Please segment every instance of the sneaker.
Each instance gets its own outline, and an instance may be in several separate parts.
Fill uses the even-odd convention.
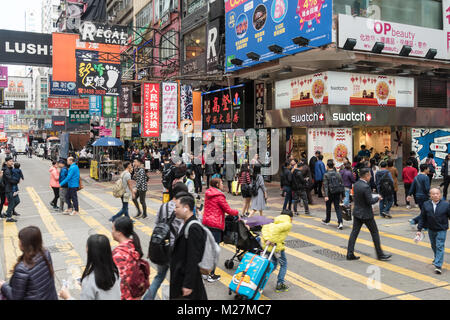
[[[324,221],[326,220],[321,220],[321,223],[324,225],[329,225],[329,222]]]
[[[13,218],[8,218],[7,217],[6,222],[17,222],[17,220]]]
[[[414,206],[415,208],[419,208],[419,207],[416,203]]]
[[[70,214],[70,216],[79,215],[79,212],[76,211],[72,211]]]
[[[276,292],[287,292],[289,289],[289,287],[283,283],[279,284],[277,284],[276,288]]]
[[[202,279],[205,280],[209,279],[208,278],[208,275],[202,275]]]
[[[299,214],[298,212],[294,212],[294,213],[297,217]]]
[[[439,267],[435,267],[435,273],[437,274],[441,274],[442,273],[442,269]]]
[[[310,215],[310,212],[305,212],[305,215]]]
[[[409,219],[408,221],[410,224],[411,228],[414,228],[412,229],[416,228],[416,224],[414,220],[413,219]]]
[[[342,230],[343,228],[343,223],[340,223],[337,228],[337,229]]]
[[[407,204],[406,209],[411,209],[411,207],[412,206],[408,205]]]
[[[212,275],[208,275],[207,281],[211,283],[214,282],[215,282],[221,279],[221,276],[219,275],[215,275],[216,274]]]
[[[14,211],[13,214],[13,215],[18,216],[20,216],[20,214]]]

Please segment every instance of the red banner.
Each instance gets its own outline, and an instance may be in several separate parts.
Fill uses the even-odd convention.
[[[58,121],[55,120],[53,123],[54,126],[65,126],[65,122],[64,120]]]
[[[132,112],[133,114],[137,113],[135,114],[140,114],[141,112],[141,104],[139,103],[132,103]]]
[[[49,97],[48,100],[48,108],[51,109],[69,109],[70,105],[70,100],[69,98],[65,98]]]
[[[159,124],[160,120],[159,115],[159,104],[160,88],[159,83],[144,83],[142,97],[143,95],[143,124],[142,137],[159,137]]]
[[[89,110],[89,99],[87,98],[76,98],[71,100],[71,109],[74,110]]]

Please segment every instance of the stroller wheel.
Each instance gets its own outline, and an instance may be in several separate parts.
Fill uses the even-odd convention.
[[[234,262],[231,260],[226,260],[225,263],[224,262],[226,268],[228,269],[232,269],[234,266]]]

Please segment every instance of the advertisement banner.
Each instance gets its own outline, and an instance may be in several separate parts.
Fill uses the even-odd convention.
[[[350,15],[339,14],[338,43],[338,47],[343,47],[348,38],[353,38],[357,40],[355,50],[371,51],[376,41],[385,43],[382,53],[397,54],[401,51],[403,45],[409,45],[412,49],[409,56],[425,57],[429,49],[433,48],[437,50],[436,59],[448,59],[446,33],[440,30],[396,23],[376,20],[360,17],[354,17]],[[444,11],[444,29],[447,18],[445,18],[446,13]]]
[[[223,27],[221,31],[221,26],[223,23],[223,18],[221,19],[217,19],[208,23],[207,38],[207,71],[212,72],[217,71],[216,66],[218,65],[220,57],[219,56],[221,53],[220,47],[222,42],[221,41],[221,35],[223,32]]]
[[[336,105],[371,106],[414,107],[414,79],[390,76],[336,72],[330,71],[276,82],[275,86],[276,94],[275,103],[276,109],[281,109],[319,105],[325,104]]]
[[[12,101],[27,101],[31,100],[32,84],[32,77],[26,77],[8,76],[8,85],[4,92],[4,99]]]
[[[184,133],[189,133],[193,132],[194,127],[193,118],[193,95],[192,86],[188,85],[181,85],[180,88],[180,130]]]
[[[0,88],[4,88],[8,87],[8,67],[6,66],[0,66]]]
[[[132,103],[132,114],[140,114],[141,112],[141,104],[139,103]]]
[[[142,112],[143,122],[142,137],[159,137],[159,123],[160,119],[159,112],[159,104],[160,88],[159,83],[144,83],[142,95],[143,99],[143,114]]]
[[[442,0],[442,4],[443,22],[444,38],[445,36],[447,50],[446,51],[447,55],[447,59],[449,59],[450,57],[450,0]]]
[[[69,123],[89,123],[90,118],[89,115],[89,111],[85,110],[69,110]]]
[[[80,95],[119,95],[121,82],[121,69],[120,64],[114,64],[99,62],[92,62],[80,60],[77,60],[77,93]]]
[[[265,110],[265,85],[264,83],[260,83],[255,85],[255,95],[256,99],[255,108],[255,128],[263,128],[264,126]]]
[[[50,97],[48,97],[48,108],[51,109],[69,109],[70,107],[70,99],[68,98]]]
[[[74,98],[72,99],[71,100],[71,110],[89,110],[89,98]]]
[[[125,46],[128,42],[128,29],[126,26],[112,25],[107,25],[93,22],[89,21],[84,21],[80,27],[80,40],[83,41],[98,43],[113,44]]]
[[[317,47],[332,43],[332,0],[300,0],[296,1],[282,0],[257,0],[247,1],[225,0],[225,7],[226,16],[225,27],[226,55],[226,72],[233,71],[267,61],[280,58],[284,56],[270,51],[268,47],[275,44],[281,48],[283,54],[293,54],[304,51],[310,50],[310,48],[293,43],[294,38],[303,37],[309,40],[309,46]],[[257,54],[259,59],[252,60],[246,56],[250,51]],[[238,66],[231,63],[232,59],[242,59],[242,65]]]
[[[353,137],[351,128],[308,128],[308,160],[314,155],[316,151],[320,151],[324,157],[323,161],[326,165],[328,159],[333,159],[336,167],[343,165],[343,157],[347,157],[349,160],[353,159],[352,148]]]
[[[162,123],[161,138],[161,142],[174,142],[178,141],[177,119],[178,99],[178,83],[162,83]]]
[[[132,122],[132,86],[122,86],[121,89],[120,101],[119,110],[119,118],[121,122]]]
[[[92,116],[102,116],[102,97],[100,96],[89,96],[89,114]]]
[[[6,100],[0,105],[0,109],[7,110],[25,110],[26,102],[24,101],[20,101]]]
[[[104,96],[103,99],[103,117],[106,118],[111,118],[116,119],[117,115],[117,97],[108,96]]]
[[[49,81],[50,95],[67,95],[74,96],[78,95],[77,93],[76,86],[76,82],[60,81],[55,81],[53,80],[51,74],[49,77]]]
[[[203,117],[203,130],[206,130],[214,128],[219,129],[229,129],[244,128],[244,113],[245,89],[244,85],[235,86],[208,92],[202,93]]]
[[[17,111],[15,110],[0,110],[0,115],[16,115],[17,113]]]

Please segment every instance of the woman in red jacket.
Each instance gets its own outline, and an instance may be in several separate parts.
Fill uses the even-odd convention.
[[[210,188],[207,189],[205,193],[204,210],[202,223],[210,229],[217,243],[222,242],[222,236],[225,226],[225,213],[234,216],[238,215],[240,211],[230,208],[230,207],[226,200],[225,194],[223,192],[223,181],[219,178],[215,178],[210,181]],[[208,282],[214,282],[220,279],[220,275],[215,275],[215,270],[213,270],[207,278]]]

